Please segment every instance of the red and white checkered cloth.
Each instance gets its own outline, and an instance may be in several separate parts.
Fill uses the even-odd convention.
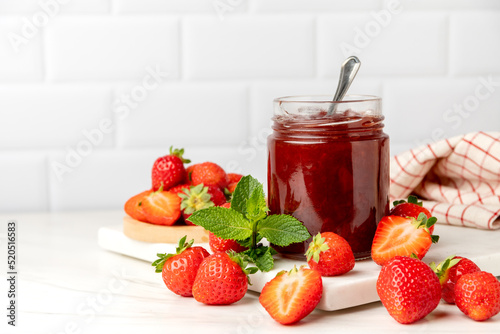
[[[437,217],[439,223],[472,227],[484,229],[500,229],[500,132],[476,132],[440,141],[408,151],[393,157],[391,161],[391,181],[390,192],[391,200],[404,199],[410,194],[415,194],[420,198],[424,199],[424,207],[430,210],[433,216]]]

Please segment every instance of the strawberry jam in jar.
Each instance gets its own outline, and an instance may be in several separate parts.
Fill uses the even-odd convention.
[[[371,246],[378,222],[389,212],[389,136],[383,132],[383,116],[381,110],[381,99],[374,96],[346,96],[343,101],[332,102],[328,96],[298,96],[278,98],[274,100],[273,132],[268,139],[268,197],[269,207],[272,214],[289,214],[301,221],[312,235],[322,232],[333,232],[340,235],[348,241],[357,260],[370,257]],[[304,255],[311,239],[304,242],[292,244],[286,247],[274,247],[285,256],[300,259],[306,259]]]

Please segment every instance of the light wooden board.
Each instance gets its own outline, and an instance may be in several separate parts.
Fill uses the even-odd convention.
[[[490,231],[461,227],[442,225],[436,225],[434,233],[440,235],[441,239],[438,244],[433,245],[424,259],[427,263],[441,261],[449,255],[458,255],[466,257],[476,262],[481,269],[492,273],[496,276],[500,276],[500,230]],[[350,272],[344,275],[336,277],[323,277],[323,296],[317,308],[323,310],[332,311],[365,304],[379,300],[376,290],[376,281],[381,268],[371,260],[356,261],[354,269]],[[98,235],[99,244],[102,248],[153,263],[157,253],[174,252],[177,243],[150,243],[131,239],[124,235],[121,226],[100,228]],[[259,293],[266,282],[272,279],[282,269],[290,270],[294,265],[302,265],[306,262],[287,259],[277,256],[275,260],[275,268],[267,273],[260,272],[251,276],[252,285],[248,288]],[[210,251],[207,244],[202,244],[206,249]]]
[[[177,245],[179,239],[186,235],[188,240],[194,239],[195,243],[207,243],[209,240],[209,234],[203,227],[199,226],[178,225],[170,226],[157,225],[148,223],[141,222],[132,218],[127,215],[123,219],[123,231],[124,235],[134,240],[150,243],[172,243]]]

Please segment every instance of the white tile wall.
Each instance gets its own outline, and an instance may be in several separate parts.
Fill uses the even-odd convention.
[[[158,66],[165,71],[170,72],[170,78],[178,77],[179,57],[178,22],[176,18],[162,17],[101,17],[58,17],[47,27],[46,38],[47,78],[53,81],[105,80],[114,80],[139,79],[146,75],[146,68]]]
[[[200,12],[215,13],[214,1],[200,0],[167,0],[169,1],[161,0],[114,0],[115,9],[117,13],[160,13],[183,12]],[[242,6],[247,1],[241,0]]]
[[[229,79],[308,77],[312,75],[314,71],[313,21],[311,17],[283,16],[267,16],[250,17],[238,15],[230,17],[222,21],[215,17],[194,17],[186,18],[183,25],[184,49],[185,53],[183,59],[186,76],[190,79],[209,79],[215,77]]]
[[[328,11],[358,10],[361,8],[364,10],[379,9],[381,5],[381,0],[359,0],[355,1],[333,0],[310,0],[306,1],[300,0],[257,0],[253,2],[253,9],[257,11],[267,12],[270,11],[274,12],[295,11],[321,11],[319,12]]]
[[[23,27],[25,24],[21,17],[1,17],[0,20],[0,47],[0,82],[40,81],[42,78],[42,54],[40,33],[33,29],[29,36],[31,38],[23,37]]]
[[[48,210],[49,206],[48,186],[46,158],[45,154],[30,150],[26,150],[22,152],[2,152],[0,155],[0,166],[1,171],[0,176],[0,211],[4,212],[25,211],[43,211]]]
[[[196,146],[227,145],[245,140],[247,133],[246,119],[248,114],[247,88],[241,84],[216,83],[208,86],[201,84],[169,84],[160,86],[156,89],[151,91],[143,101],[138,101],[136,108],[130,110],[128,116],[122,115],[115,109],[119,115],[119,130],[117,145],[121,147],[128,147],[133,148],[149,146],[158,147],[167,147],[171,145],[192,145]],[[131,94],[134,88],[117,89],[115,100],[120,98],[121,94]]]
[[[470,10],[493,9],[497,10],[500,9],[500,2],[496,0],[426,0],[384,0],[384,6],[387,6],[388,3],[395,2],[399,2],[404,9],[415,10]]]
[[[468,75],[500,73],[500,11],[492,12],[457,13],[451,16],[450,29],[450,58],[451,70],[453,74],[464,74]]]
[[[253,175],[266,183],[266,139],[272,114],[272,99],[279,96],[305,94],[334,94],[340,63],[350,52],[359,55],[363,64],[350,93],[382,95],[392,153],[398,153],[420,143],[471,131],[500,129],[500,0],[357,0],[72,0],[57,9],[49,6],[60,0],[0,0],[0,211],[20,211],[102,209],[121,209],[126,199],[150,186],[150,169],[156,157],[167,154],[169,145],[185,148],[187,157],[195,162],[214,161],[230,171]],[[15,34],[21,37],[18,53],[9,39]],[[89,140],[82,131],[100,127],[107,131],[93,131]],[[43,11],[42,4],[54,9],[50,12]],[[352,50],[344,51],[349,43]]]
[[[483,76],[478,78],[421,78],[389,80],[384,87],[384,93],[387,131],[395,143],[406,144],[407,149],[423,144],[465,133],[481,130],[486,131],[500,131],[500,76],[494,77]],[[418,91],[418,97],[414,93]]]
[[[339,14],[320,16],[318,22],[318,50],[319,75],[324,76],[337,76],[339,72],[339,64],[348,56],[353,54],[363,59],[370,60],[363,64],[363,73],[367,75],[442,75],[446,73],[447,27],[447,15],[439,13],[406,13],[394,14],[387,10],[365,14],[359,14],[349,15]]]
[[[3,14],[19,13],[32,14],[27,17],[31,17],[40,12],[46,13],[48,15],[52,16],[61,13],[108,13],[110,9],[110,0],[20,0],[0,0],[0,15]]]
[[[109,147],[113,143],[112,138],[109,134],[93,135],[103,119],[112,119],[110,104],[111,100],[111,92],[109,88],[84,85],[51,85],[28,84],[24,85],[0,85],[0,112],[3,116],[0,125],[0,149],[51,148],[64,148],[70,146],[77,146],[81,140],[86,140],[87,136],[94,136],[99,147]]]

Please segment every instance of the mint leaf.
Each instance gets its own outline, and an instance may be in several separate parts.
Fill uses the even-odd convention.
[[[258,269],[264,272],[270,271],[274,265],[274,260],[272,256],[275,251],[270,247],[264,246],[260,246],[253,249],[249,249],[241,253],[246,256],[256,265]]]
[[[265,197],[262,187],[262,184],[258,187],[254,188],[247,201],[246,206],[246,214],[247,218],[253,221],[258,221],[265,218],[267,214],[268,209],[266,204]]]
[[[207,230],[213,233],[220,238],[238,240],[243,240],[252,236],[252,224],[240,213],[232,209],[220,207],[212,207],[196,211],[187,219],[195,224],[203,227]]]
[[[274,266],[274,260],[272,256],[272,251],[271,253],[272,248],[268,247],[265,248],[267,248],[265,252],[260,255],[259,256],[256,260],[255,262],[254,262],[258,269],[264,272],[267,272],[271,270]]]
[[[242,246],[248,248],[252,248],[254,247],[253,240],[250,236],[249,238],[243,240],[239,240],[238,243]],[[257,235],[255,241],[256,246],[262,239],[263,237],[259,235]]]
[[[292,216],[283,214],[281,215],[271,215],[259,222],[258,229],[258,233],[265,238],[271,243],[280,246],[288,246],[289,244],[304,241],[310,237],[309,233],[302,223]]]
[[[248,175],[241,178],[236,187],[232,197],[231,204],[231,208],[242,214],[246,216],[248,212],[247,209],[247,203],[256,189],[261,193],[264,199],[263,186],[258,181],[251,176]],[[251,203],[252,210],[257,205],[259,203]],[[251,200],[259,202],[257,198]],[[256,197],[259,195],[253,195]]]

